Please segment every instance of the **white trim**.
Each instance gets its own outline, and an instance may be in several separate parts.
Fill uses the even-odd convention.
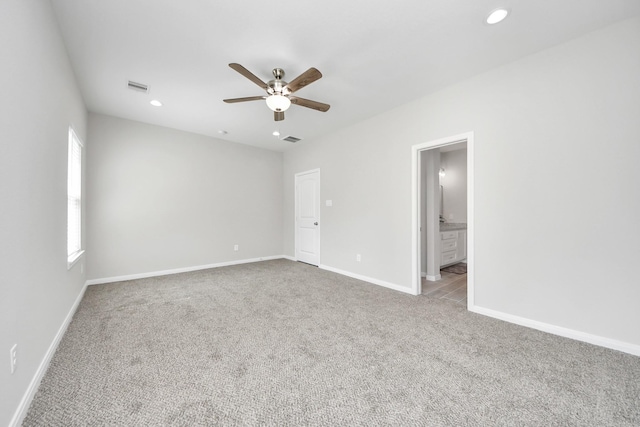
[[[412,196],[411,203],[411,223],[412,229],[411,240],[412,250],[411,265],[412,291],[413,295],[419,295],[421,292],[421,277],[415,277],[420,276],[421,270],[421,253],[420,248],[421,244],[420,233],[420,199],[419,195],[420,189],[420,151],[416,146],[412,146],[411,172],[412,176],[411,187],[411,192]]]
[[[439,274],[434,276],[425,274],[425,276],[426,280],[431,281],[437,281],[441,279],[443,277]]]
[[[69,311],[38,367],[9,424],[9,427],[16,427],[22,424],[23,420],[43,378],[56,351],[60,342],[66,331],[82,299],[87,288],[87,283],[85,283]]]
[[[294,255],[297,262],[298,234],[297,218],[298,206],[298,193],[297,189],[298,177],[309,174],[318,172],[318,224],[317,241],[318,267],[320,264],[320,258],[321,254],[320,252],[321,246],[320,242],[321,236],[321,229],[322,225],[321,220],[321,202],[322,198],[320,193],[321,191],[321,173],[320,168],[314,169],[294,174]]]
[[[394,290],[406,293],[413,294],[412,289],[402,286],[388,282],[354,273],[324,265],[317,266],[321,269],[329,271],[349,277]]]
[[[281,256],[285,259],[292,261],[297,262],[297,259],[295,257],[286,255]]]
[[[411,272],[412,282],[411,293],[418,296],[421,292],[421,265],[420,220],[420,151],[447,146],[467,141],[467,259],[468,263],[467,284],[467,295],[468,307],[472,307],[474,300],[474,252],[473,248],[474,240],[474,132],[467,132],[460,134],[446,137],[412,146],[411,172],[412,176],[411,190],[412,194],[411,204],[412,226],[411,249],[412,253]]]
[[[467,255],[464,261],[467,265],[467,309],[474,306],[475,302],[475,252],[474,248],[475,234],[475,218],[474,214],[475,192],[474,186],[475,146],[474,134],[471,131],[467,137]]]
[[[67,270],[69,270],[80,260],[81,256],[85,253],[85,249],[80,249],[80,250],[76,252],[68,257],[67,268]]]
[[[468,306],[469,311],[518,325],[527,327],[560,336],[576,340],[619,351],[637,356],[640,356],[640,345],[633,344],[583,332],[517,316],[486,308],[477,306]]]
[[[249,259],[229,261],[225,262],[203,265],[180,268],[135,274],[110,277],[106,278],[92,279],[87,281],[87,285],[96,285],[124,281],[161,276],[201,270],[227,266],[244,264],[278,259],[287,258],[283,255],[276,255]]]

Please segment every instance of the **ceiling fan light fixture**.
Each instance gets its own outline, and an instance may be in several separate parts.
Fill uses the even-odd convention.
[[[279,112],[283,112],[287,110],[290,106],[291,102],[289,98],[285,96],[277,94],[267,96],[266,101],[268,106],[272,111]]]
[[[486,19],[486,23],[490,25],[496,24],[504,20],[509,14],[509,10],[505,8],[500,8],[493,11],[488,15]]]
[[[223,99],[224,103],[234,103],[260,100],[264,99],[269,109],[273,111],[274,122],[279,122],[284,120],[285,116],[284,112],[290,107],[292,103],[302,107],[313,109],[322,112],[329,111],[330,105],[316,101],[293,96],[289,99],[289,95],[316,81],[322,77],[320,71],[313,67],[310,68],[288,83],[283,80],[284,74],[284,70],[276,68],[272,71],[275,79],[266,83],[238,63],[230,63],[229,67],[233,69],[260,87],[267,92],[267,96],[255,96],[239,98]]]

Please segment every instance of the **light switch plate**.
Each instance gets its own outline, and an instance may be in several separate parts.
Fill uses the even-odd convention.
[[[332,205],[332,200],[326,200],[326,206],[331,207]]]
[[[11,374],[15,374],[14,373],[16,369],[17,361],[17,344],[15,344],[11,347],[10,352],[10,364]]]

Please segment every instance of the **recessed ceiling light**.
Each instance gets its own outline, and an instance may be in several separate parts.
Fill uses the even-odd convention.
[[[486,23],[492,25],[498,23],[502,21],[508,16],[509,12],[509,10],[503,8],[499,8],[490,13],[486,19]]]
[[[159,107],[163,105],[160,101],[156,100],[152,100],[151,102],[150,100],[150,104],[154,106]]]
[[[273,132],[272,135],[275,136],[280,136],[280,132],[277,130]]]

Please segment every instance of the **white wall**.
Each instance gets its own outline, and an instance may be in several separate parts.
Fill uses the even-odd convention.
[[[440,244],[440,178],[439,173],[441,161],[441,156],[440,149],[436,148],[431,150],[425,150],[420,153],[420,171],[421,175],[420,192],[420,212],[421,216],[420,223],[421,267],[421,275],[426,277],[429,280],[438,280],[440,276],[441,249]]]
[[[218,139],[92,113],[89,118],[89,137],[91,144],[87,159],[88,207],[88,279],[100,279],[199,266],[232,261],[282,255],[282,154],[227,142]],[[239,245],[239,251],[232,250],[235,244]]]
[[[321,198],[333,200],[333,207],[322,206],[321,264],[411,288],[411,146],[444,137],[471,131],[475,132],[475,303],[479,307],[633,345],[640,346],[640,288],[635,264],[640,257],[640,170],[637,166],[640,152],[640,18],[635,18],[600,30],[484,74],[325,137],[306,141],[284,155],[285,205],[285,253],[293,257],[293,174],[316,167],[322,170]],[[363,253],[362,263],[355,262],[355,253]]]
[[[67,213],[67,160],[68,126],[72,124],[80,138],[86,142],[86,113],[49,1],[2,0],[0,4],[0,121],[0,248],[0,425],[8,425],[19,406],[66,317],[82,291],[85,280],[80,271],[83,260],[68,271],[66,245]],[[16,372],[11,376],[9,368],[9,349],[14,343],[18,343],[18,364]]]
[[[461,149],[441,153],[441,167],[445,169],[445,176],[440,180],[444,190],[443,193],[444,204],[443,215],[447,222],[452,223],[467,223],[467,149]]]

